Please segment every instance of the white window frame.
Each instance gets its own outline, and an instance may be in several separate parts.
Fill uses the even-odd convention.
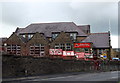
[[[24,34],[21,36],[24,38],[27,36]]]
[[[52,36],[53,40],[54,39],[58,36],[58,33],[53,33]]]
[[[59,44],[55,44],[55,49],[59,49],[60,47],[60,45]]]
[[[43,44],[38,44],[40,45],[33,44],[35,45],[31,45],[30,48],[30,55],[40,56],[41,56],[41,57],[46,55],[44,54],[43,56],[42,53],[45,53],[45,47],[44,50],[42,48],[46,46]],[[34,53],[38,51],[40,53],[36,54],[38,53]],[[35,49],[38,48],[40,49]],[[31,48],[32,48],[32,49],[31,50]]]
[[[72,50],[71,45],[70,43],[66,43],[65,45],[65,49],[69,51],[71,51]]]
[[[7,44],[7,53],[10,52],[16,52],[13,54],[20,55],[21,53],[21,46],[19,45],[10,45],[8,46]],[[19,49],[18,50],[18,48],[19,48]]]
[[[33,36],[33,34],[28,34],[28,39],[31,39]]]
[[[77,33],[70,33],[70,37],[74,40],[76,40]]]
[[[86,53],[90,53],[89,48],[85,48],[84,47],[84,52]],[[87,52],[85,49],[89,50]]]

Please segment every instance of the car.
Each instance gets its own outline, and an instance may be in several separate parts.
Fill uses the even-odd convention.
[[[118,58],[112,58],[112,60],[116,61],[120,61],[120,59]]]

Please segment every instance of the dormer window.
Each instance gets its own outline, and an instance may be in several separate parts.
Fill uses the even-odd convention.
[[[24,34],[20,34],[21,37],[26,38],[26,35]]]
[[[28,39],[28,40],[32,38],[33,36],[33,34],[21,34],[21,37]]]
[[[25,34],[23,34],[22,37],[25,38]]]
[[[58,35],[60,33],[52,33],[52,38],[55,39]]]
[[[76,40],[77,33],[70,33],[70,37],[72,40]]]
[[[31,39],[33,36],[33,34],[28,34],[28,39]]]

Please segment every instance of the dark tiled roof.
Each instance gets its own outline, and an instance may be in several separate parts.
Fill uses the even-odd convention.
[[[111,48],[115,51],[120,52],[120,48]]]
[[[4,38],[0,38],[0,46],[2,46],[5,42],[7,39],[5,36]]]
[[[16,31],[14,32],[18,34],[17,35],[23,30],[26,28],[21,28],[17,27]]]
[[[95,49],[96,48],[109,48],[110,47],[109,42],[109,33],[91,33],[87,38],[82,41],[83,42],[92,42]]]
[[[87,36],[82,30],[78,29],[77,25],[72,22],[61,22],[57,23],[37,23],[31,24],[25,28],[21,30],[18,30],[17,34],[18,32],[18,34],[23,33],[34,33],[39,32],[40,33],[44,33],[46,37],[51,37],[51,33],[54,32],[62,32],[60,31],[69,32],[78,32],[78,36]]]
[[[90,33],[90,25],[79,25],[78,28],[87,34]],[[89,31],[89,32],[88,33],[88,31]]]
[[[2,41],[2,43],[6,41],[7,39],[7,37],[3,37],[5,38],[0,38],[0,44]]]
[[[79,25],[78,28],[80,28],[82,30],[90,30],[90,25]]]

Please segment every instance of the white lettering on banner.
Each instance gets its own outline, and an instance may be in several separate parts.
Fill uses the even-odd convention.
[[[84,57],[85,53],[83,52],[76,52],[77,58],[85,58],[85,55]]]
[[[77,48],[90,48],[91,46],[90,45],[92,44],[88,43],[74,43],[74,47]]]
[[[66,52],[63,51],[63,55],[66,55]]]
[[[62,55],[62,49],[49,49],[49,54],[52,55]]]
[[[79,44],[81,45],[76,44],[76,46],[90,46],[87,44]]]
[[[74,51],[63,51],[63,56],[74,56],[74,54],[75,56]]]

